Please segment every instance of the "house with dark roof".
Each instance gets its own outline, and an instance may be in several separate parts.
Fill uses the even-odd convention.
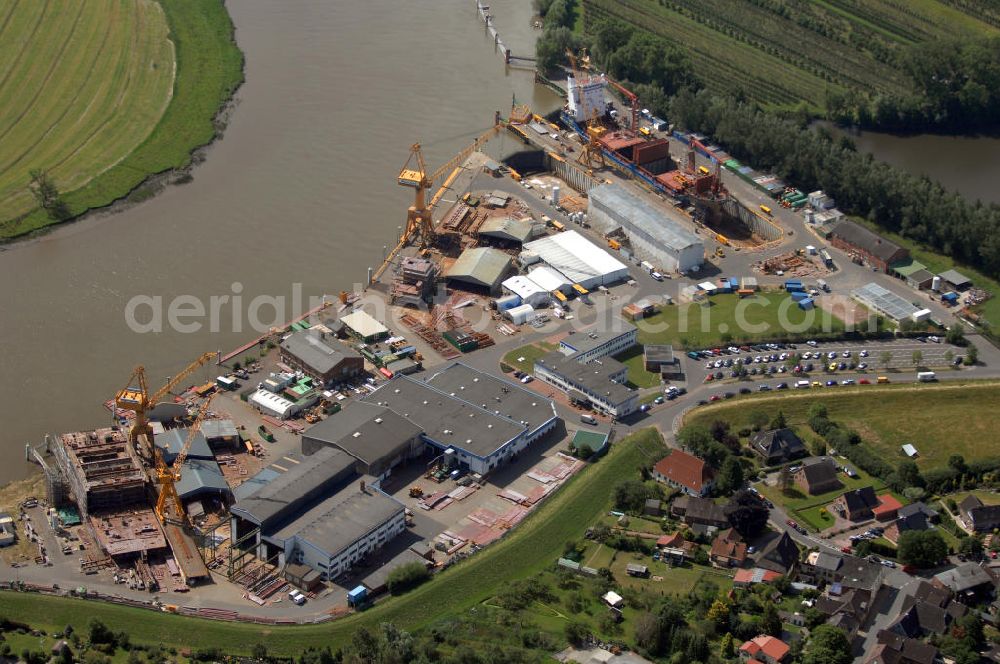
[[[814,583],[825,582],[829,584],[839,584],[840,588],[869,590],[872,594],[877,593],[883,582],[885,569],[882,565],[860,558],[822,551],[811,551],[799,567],[800,576]]]
[[[876,646],[871,655],[865,660],[865,664],[932,664],[937,660],[938,650],[935,646],[916,639],[906,637],[887,630],[880,630],[877,635]]]
[[[936,511],[928,507],[922,502],[904,506],[897,511],[897,519],[885,527],[884,537],[895,544],[898,543],[899,538],[903,532],[912,531],[919,531],[928,529],[931,521],[937,519],[938,515]]]
[[[993,577],[979,564],[972,562],[965,562],[949,570],[936,574],[931,583],[939,588],[947,588],[953,595],[956,600],[967,604],[971,604],[993,595],[995,589]]]
[[[909,257],[909,252],[903,247],[852,221],[844,219],[833,226],[830,230],[829,239],[832,245],[848,253],[858,255],[870,265],[886,272],[891,264],[902,261]]]
[[[903,637],[919,638],[928,634],[943,634],[955,620],[964,616],[969,610],[963,605],[954,601],[952,592],[942,585],[921,580],[911,595],[906,597],[898,617],[889,625],[888,630]]]
[[[709,555],[710,560],[713,565],[724,568],[737,567],[742,567],[746,560],[747,554],[747,545],[743,540],[742,536],[731,527],[720,532],[712,544]]]
[[[970,493],[959,505],[959,512],[966,526],[977,532],[988,532],[1000,527],[1000,505],[985,505],[978,496]]]
[[[789,427],[767,431],[759,432],[752,437],[750,447],[764,461],[765,465],[776,465],[807,456],[807,450],[799,437]]]
[[[773,538],[762,550],[756,562],[756,566],[784,574],[790,573],[795,567],[799,560],[799,549],[787,532],[782,532],[780,536]]]
[[[714,479],[714,471],[701,459],[681,450],[673,450],[670,454],[659,461],[654,465],[652,475],[658,481],[674,488],[678,489],[691,496],[703,496],[709,493],[713,485]]]
[[[696,496],[682,495],[675,499],[671,507],[672,515],[679,518],[688,525],[700,525],[721,528],[728,526],[729,522],[723,507],[708,499]]]
[[[818,495],[839,489],[843,486],[838,477],[837,467],[833,460],[826,457],[811,459],[807,459],[793,475],[794,484],[802,491],[810,495]]]
[[[873,509],[879,505],[879,500],[875,493],[873,487],[869,486],[845,492],[834,501],[834,508],[850,521],[858,521],[873,518]]]

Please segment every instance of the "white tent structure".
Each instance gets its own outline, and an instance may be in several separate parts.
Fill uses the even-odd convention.
[[[609,285],[623,281],[629,278],[627,266],[616,259],[603,249],[588,240],[578,232],[570,230],[527,243],[523,245],[525,250],[537,256],[547,265],[562,274],[572,282],[590,290],[602,285]]]

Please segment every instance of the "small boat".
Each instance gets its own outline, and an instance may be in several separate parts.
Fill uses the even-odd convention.
[[[261,424],[258,429],[259,434],[265,441],[270,442],[274,442],[275,439],[273,434],[268,428]]]

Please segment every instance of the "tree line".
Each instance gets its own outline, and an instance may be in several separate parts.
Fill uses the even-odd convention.
[[[864,94],[855,89],[829,91],[826,100],[828,118],[838,122],[893,131],[945,131],[964,132],[1000,126],[1000,37],[927,41],[913,45],[901,57],[901,67],[911,81],[912,91],[906,95]]]

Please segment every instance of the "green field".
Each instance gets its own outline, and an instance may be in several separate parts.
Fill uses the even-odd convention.
[[[278,627],[210,621],[69,598],[42,597],[35,594],[0,592],[0,615],[10,615],[35,627],[56,630],[71,624],[82,626],[93,616],[131,635],[133,642],[192,648],[218,647],[228,654],[248,653],[255,643],[266,641],[271,655],[295,656],[310,646],[335,648],[347,643],[359,627],[376,628],[379,623],[390,622],[410,631],[424,627],[448,615],[454,615],[492,597],[504,583],[532,575],[554,564],[568,540],[580,538],[586,525],[595,521],[610,505],[613,484],[648,460],[662,455],[665,449],[658,431],[647,428],[616,443],[607,456],[578,474],[515,529],[509,536],[402,597],[385,600],[366,612],[323,625]]]
[[[659,386],[661,383],[660,375],[656,373],[650,372],[645,369],[644,352],[642,346],[638,346],[613,357],[628,367],[628,382],[633,388],[642,389]]]
[[[805,3],[794,0],[770,0],[766,2],[723,0],[707,3],[696,0],[582,0],[584,29],[588,33],[596,21],[611,18],[648,30],[685,48],[695,72],[710,91],[743,96],[774,108],[790,108],[802,103],[814,110],[823,109],[828,91],[852,90],[867,93],[899,94],[907,91],[908,80],[896,62],[910,45],[940,37],[996,34],[1000,13],[991,0],[918,0],[901,3],[891,0],[821,0]]]
[[[856,429],[870,447],[881,454],[886,461],[893,465],[904,459],[900,446],[906,443],[913,443],[920,453],[915,462],[923,469],[946,466],[950,454],[961,454],[968,460],[997,455],[1000,451],[992,441],[996,440],[994,413],[1000,408],[1000,383],[986,381],[949,381],[944,384],[892,385],[841,387],[819,390],[804,390],[778,396],[755,395],[701,408],[692,412],[686,421],[705,425],[716,419],[730,420],[736,430],[749,425],[749,414],[758,407],[772,413],[780,408],[791,425],[808,432],[807,413],[813,403],[821,402],[827,407],[830,419]]]
[[[820,338],[840,335],[845,329],[841,320],[818,308],[808,311],[800,310],[786,293],[763,292],[751,297],[741,299],[735,294],[719,294],[708,299],[706,305],[687,303],[664,307],[659,313],[636,322],[639,342],[643,344],[670,344],[689,349],[701,349],[713,347],[723,343],[785,338]]]
[[[0,211],[0,237],[12,238],[53,223],[28,191],[29,171],[38,168],[47,172],[73,216],[125,196],[152,174],[188,165],[192,149],[210,142],[216,135],[214,116],[242,79],[243,58],[233,39],[233,27],[222,0],[95,0],[77,3],[55,0],[17,2],[0,2]]]

